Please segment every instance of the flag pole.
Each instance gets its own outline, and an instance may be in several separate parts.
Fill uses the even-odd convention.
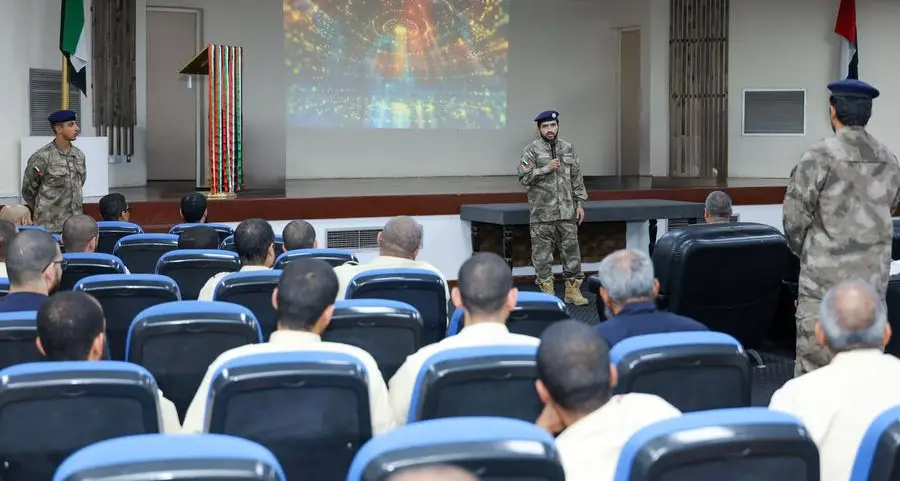
[[[68,60],[65,55],[62,55],[62,105],[61,110],[68,110],[70,105],[69,98],[69,75]]]

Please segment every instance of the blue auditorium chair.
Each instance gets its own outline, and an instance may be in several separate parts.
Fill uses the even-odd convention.
[[[212,379],[205,422],[206,432],[232,435],[256,441],[274,452],[290,481],[337,481],[344,478],[356,453],[372,436],[372,427],[367,375],[364,365],[355,357],[342,353],[305,350],[247,355],[228,361],[217,370]]]
[[[4,297],[4,296],[8,295],[9,291],[10,285],[8,278],[0,278],[0,297]]]
[[[419,371],[407,415],[407,423],[430,419],[469,416],[494,416],[514,418],[534,422],[539,416],[543,407],[535,388],[537,373],[536,358],[537,346],[491,345],[485,346],[458,348],[439,352],[428,358]]]
[[[431,420],[407,425],[373,439],[364,446],[354,459],[347,477],[346,481],[384,481],[391,475],[401,469],[438,464],[453,464],[478,474],[481,481],[508,480],[549,481],[564,481],[565,476],[552,435],[530,422],[504,418],[472,417],[468,418]]]
[[[628,338],[616,344],[610,351],[610,362],[618,367],[618,383],[615,389],[616,393],[640,392],[658,395],[683,412],[750,406],[751,398],[751,375],[749,362],[740,344],[728,334],[702,331],[644,335]]]
[[[736,408],[686,414],[682,416],[653,424],[635,433],[624,446],[619,458],[614,481],[758,481],[818,481],[820,472],[818,449],[803,424],[792,416],[762,408]]]
[[[185,250],[176,250],[163,254],[158,261],[155,273],[170,277],[177,282],[184,300],[196,300],[205,283],[214,275],[224,272],[237,272],[242,266],[238,255],[232,252],[217,250],[201,250],[187,249]]]
[[[182,223],[174,226],[170,229],[169,234],[180,235],[185,230],[191,227],[203,226],[208,227],[216,231],[218,235],[220,244],[228,237],[234,234],[233,228],[225,224],[205,223]]]
[[[213,298],[217,301],[228,302],[244,306],[251,310],[256,318],[262,331],[263,339],[267,340],[276,329],[277,319],[277,314],[272,302],[272,294],[277,287],[282,271],[278,270],[257,270],[231,273],[220,279],[215,289]]]
[[[62,242],[62,238],[61,235],[57,234],[52,234],[52,235],[54,239],[60,247],[61,252],[64,253],[65,251],[64,246]]]
[[[99,232],[96,252],[101,253],[113,254],[118,241],[124,237],[131,235],[144,234],[143,229],[137,224],[129,222],[113,221],[101,221],[97,223]]]
[[[125,357],[127,361],[144,366],[152,373],[166,395],[175,405],[182,419],[209,366],[222,353],[235,347],[262,342],[261,332],[257,321],[252,312],[242,306],[220,302],[196,301],[181,301],[156,305],[139,313],[131,324],[126,342]]]
[[[38,350],[35,343],[36,335],[36,311],[23,311],[8,313],[0,313],[0,370],[18,364],[41,361],[43,357]]]
[[[352,251],[341,249],[323,248],[325,249],[298,249],[285,252],[277,256],[275,263],[274,268],[283,270],[284,266],[297,259],[304,258],[312,258],[322,260],[335,267],[351,262],[358,263],[358,259]]]
[[[237,252],[234,241],[234,236],[232,235],[223,240],[220,244],[219,249]],[[276,256],[284,252],[284,244],[283,239],[281,235],[275,235],[274,250]]]
[[[98,441],[135,434],[158,433],[161,425],[158,388],[152,376],[141,366],[113,361],[76,361],[72,362],[43,362],[16,365],[0,371],[0,459],[4,460],[2,475],[3,481],[22,480],[50,480],[56,468],[73,452]]]
[[[47,231],[44,227],[37,225],[21,225],[17,227],[19,231],[28,230],[35,230],[47,232]]]
[[[127,335],[133,320],[140,312],[155,305],[180,300],[180,292],[174,280],[165,276],[150,274],[111,274],[86,277],[76,283],[73,290],[88,293],[98,300],[103,308],[106,321],[106,338],[112,359],[124,361]]]
[[[857,452],[850,476],[849,481],[893,481],[900,477],[900,437],[900,405],[886,410],[875,419],[869,426],[864,435]],[[854,409],[851,405],[848,409]]]
[[[130,481],[184,480],[201,481],[219,481],[225,479],[235,481],[286,481],[283,471],[272,453],[258,444],[251,441],[229,436],[207,434],[201,435],[179,435],[143,434],[102,441],[84,448],[71,455],[56,471],[52,481],[72,481],[126,479]]]
[[[433,271],[421,269],[398,268],[396,269],[376,269],[358,273],[350,281],[345,295],[345,299],[388,299],[406,303],[415,307],[423,317],[423,328],[422,343],[426,345],[439,341],[445,337],[448,319],[448,304],[445,281]]]
[[[96,253],[69,253],[63,254],[64,262],[63,273],[57,290],[64,291],[72,290],[79,281],[89,276],[111,274],[126,274],[128,271],[124,263],[117,257],[110,254]]]
[[[539,338],[544,329],[554,322],[571,318],[564,302],[555,296],[538,292],[520,291],[517,296],[517,306],[510,314],[506,323],[510,332]],[[453,313],[448,327],[447,336],[459,334],[463,327],[463,309],[456,309]]]
[[[163,254],[178,249],[178,236],[169,234],[136,234],[122,237],[116,244],[112,252],[126,264],[130,272],[137,274],[150,274],[155,273],[155,269],[159,259]]]
[[[368,352],[377,362],[384,379],[390,379],[408,357],[422,347],[422,317],[416,309],[408,304],[395,301],[372,299],[356,299],[337,301],[331,321],[322,336],[323,341],[337,342],[356,346]]]

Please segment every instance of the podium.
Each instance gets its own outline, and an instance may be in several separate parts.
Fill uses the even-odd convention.
[[[179,72],[185,75],[207,76],[208,136],[207,153],[209,162],[210,198],[228,198],[243,190],[242,99],[242,74],[243,60],[241,47],[210,44]]]

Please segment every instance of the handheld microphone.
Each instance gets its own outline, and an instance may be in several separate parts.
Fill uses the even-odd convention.
[[[556,159],[556,142],[557,141],[553,140],[548,143],[550,143],[551,151],[551,160]]]

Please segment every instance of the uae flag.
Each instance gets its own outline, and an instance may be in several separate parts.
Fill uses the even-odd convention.
[[[858,62],[858,47],[856,13],[856,0],[840,0],[840,4],[834,32],[841,37],[841,72],[842,78],[849,79],[859,79]]]
[[[82,93],[86,95],[87,83],[86,73],[90,54],[88,50],[86,37],[84,4],[83,0],[61,0],[60,50],[66,59],[70,83],[79,89]]]

